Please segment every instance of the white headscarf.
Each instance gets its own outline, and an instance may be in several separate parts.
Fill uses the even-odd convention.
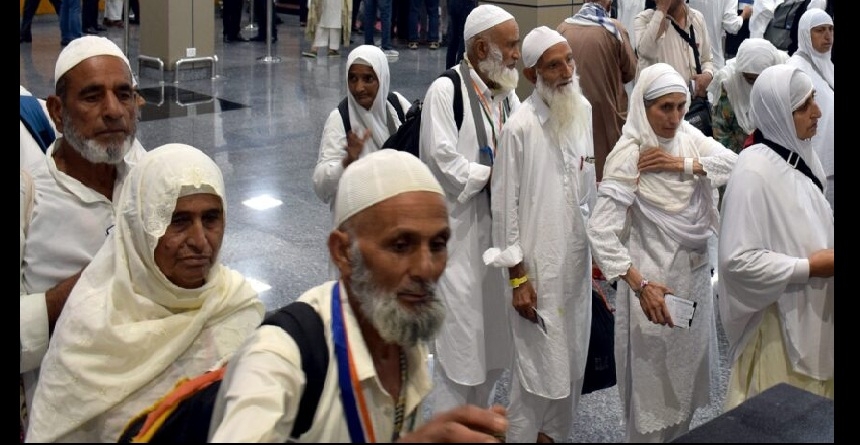
[[[192,147],[180,144],[168,144],[146,153],[125,180],[118,203],[116,225],[73,289],[61,314],[42,365],[40,379],[34,398],[27,440],[37,442],[55,441],[80,428],[86,423],[130,399],[130,412],[118,411],[120,425],[167,393],[176,382],[175,372],[185,371],[192,377],[205,371],[233,352],[261,321],[264,307],[256,292],[242,275],[215,261],[203,286],[195,289],[181,288],[170,282],[155,263],[154,249],[169,224],[179,196],[197,192],[218,195],[224,203],[224,187],[220,169],[206,154]],[[145,386],[151,393],[137,391]]]
[[[684,157],[699,157],[695,147],[690,141],[687,133],[698,131],[683,119],[673,139],[659,138],[651,127],[646,114],[645,102],[675,92],[686,94],[688,106],[690,98],[686,83],[673,67],[665,63],[657,63],[642,70],[631,96],[626,124],[622,127],[622,135],[606,159],[603,178],[599,190],[599,194],[608,194],[629,205],[635,202],[646,217],[662,228],[680,243],[693,248],[700,248],[717,228],[718,217],[713,213],[712,191],[706,183],[693,175],[681,175],[676,172],[638,173],[631,177],[627,172],[626,164],[638,160],[638,152],[653,147],[660,147],[672,155]]]
[[[785,63],[789,57],[787,53],[778,49],[768,40],[761,38],[747,38],[739,46],[736,57],[728,60],[726,64],[722,69],[718,70],[712,83],[712,94],[717,95],[720,87],[725,89],[732,108],[739,125],[748,135],[756,129],[749,117],[749,101],[752,85],[744,79],[743,73],[759,74],[766,68],[776,64]]]
[[[817,26],[828,24],[833,25],[833,19],[824,11],[817,8],[813,8],[807,10],[801,17],[798,27],[798,48],[797,52],[802,52],[809,56],[813,66],[831,87],[835,91],[834,74],[834,65],[831,59],[831,50],[821,54],[813,48],[811,38],[811,29]]]
[[[372,132],[372,140],[367,140],[364,152],[368,153],[380,149],[391,133],[391,129],[396,128],[397,116],[392,116],[388,111],[387,97],[390,90],[390,77],[388,61],[381,49],[373,45],[360,45],[350,52],[347,59],[347,82],[349,69],[355,63],[371,66],[378,79],[379,87],[370,110],[364,109],[349,92],[347,96],[350,121],[353,130],[370,128]],[[368,142],[376,145],[372,148],[367,147]],[[389,119],[393,126],[389,129]]]
[[[781,64],[765,69],[760,75],[752,89],[750,101],[750,114],[753,122],[766,139],[770,140],[791,151],[798,153],[822,184],[826,184],[826,176],[817,155],[813,152],[812,139],[802,140],[798,138],[792,112],[805,101],[813,91],[813,83],[809,76],[797,67]]]
[[[546,50],[555,45],[561,43],[567,44],[567,40],[557,31],[546,26],[540,26],[532,30],[525,36],[523,40],[521,53],[524,67],[529,68],[534,66]]]

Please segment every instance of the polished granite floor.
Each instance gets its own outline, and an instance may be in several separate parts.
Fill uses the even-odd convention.
[[[221,42],[221,21],[216,12],[215,31],[216,79],[211,79],[209,66],[181,69],[179,83],[174,83],[174,72],[166,71],[162,78],[150,64],[138,65],[139,37],[147,25],[129,27],[127,43],[124,29],[112,28],[102,34],[126,49],[147,101],[142,113],[138,137],[148,150],[166,143],[187,143],[207,152],[223,170],[227,191],[228,228],[222,252],[223,262],[254,280],[268,309],[290,302],[307,289],[329,278],[325,240],[330,229],[330,210],[312,191],[311,174],[316,160],[323,121],[347,91],[345,84],[345,62],[348,49],[344,48],[340,57],[301,58],[301,51],[308,49],[296,16],[282,15],[278,41],[270,45],[254,42],[225,44]],[[42,99],[53,92],[53,65],[61,49],[57,15],[37,16],[33,26],[33,42],[20,44],[20,83]],[[623,436],[617,387],[582,396],[570,442],[622,442]],[[400,57],[390,63],[392,88],[410,99],[420,98],[433,78],[444,70],[445,46],[434,52],[423,46],[415,52],[395,40]],[[719,415],[728,374],[723,357],[711,406],[698,412],[693,422],[693,427]],[[508,375],[504,376],[495,400],[506,403]],[[252,37],[256,32],[245,27],[244,37]],[[362,36],[355,36],[355,42],[363,42]]]

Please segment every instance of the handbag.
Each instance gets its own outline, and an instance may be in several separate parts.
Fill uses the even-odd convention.
[[[692,97],[687,113],[685,115],[685,120],[698,129],[707,136],[713,136],[711,120],[711,105],[706,97]],[[696,42],[694,29],[691,22],[690,27],[689,34],[679,27],[674,21],[669,21],[678,33],[692,48],[694,56],[697,75],[702,73],[700,60],[700,56]],[[695,92],[691,90],[691,95]]]
[[[587,394],[599,390],[609,388],[616,385],[616,365],[614,353],[614,309],[610,306],[597,282],[592,279],[592,309],[591,332],[586,365],[581,394]]]

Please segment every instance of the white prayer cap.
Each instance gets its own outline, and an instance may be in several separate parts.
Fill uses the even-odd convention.
[[[670,65],[663,63],[657,63],[646,68],[655,74],[650,85],[645,85],[643,96],[644,100],[652,100],[671,93],[682,93],[687,94],[689,91],[685,81],[677,71]]]
[[[54,77],[56,86],[57,81],[67,72],[84,60],[94,56],[107,55],[118,57],[125,62],[131,73],[131,67],[128,59],[121,49],[109,39],[105,37],[93,36],[84,36],[73,40],[60,52],[55,67],[55,72]],[[133,83],[136,84],[133,73],[132,75]]]
[[[500,7],[488,4],[476,6],[470,13],[465,20],[463,41],[466,42],[477,34],[490,28],[506,21],[514,19],[515,17]]]
[[[530,31],[525,37],[522,44],[522,58],[524,67],[529,68],[534,66],[546,50],[559,43],[563,43],[567,44],[567,40],[557,31],[545,26],[540,26]]]
[[[409,153],[392,149],[382,149],[360,158],[351,164],[344,172],[339,181],[334,208],[334,228],[338,227],[350,217],[371,206],[402,193],[417,191],[430,191],[445,196],[441,186],[429,169],[421,160]]]

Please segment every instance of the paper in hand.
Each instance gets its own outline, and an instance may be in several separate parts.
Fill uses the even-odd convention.
[[[671,294],[664,294],[664,300],[670,313],[670,315],[674,326],[687,329],[691,326],[697,303],[683,298],[677,297]]]

